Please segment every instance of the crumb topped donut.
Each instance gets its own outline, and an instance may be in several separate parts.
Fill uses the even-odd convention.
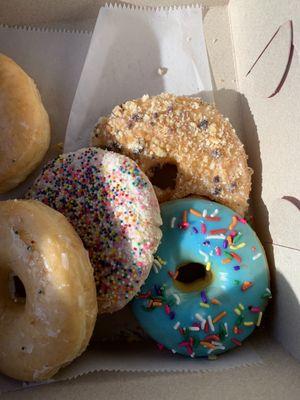
[[[40,95],[34,82],[14,61],[0,53],[0,194],[9,191],[25,180],[30,173],[35,169],[42,160],[49,146],[50,138],[50,128],[48,115],[42,103]]]
[[[159,228],[161,221],[159,206],[153,188],[145,174],[138,167],[134,161],[122,155],[96,148],[86,148],[73,153],[63,154],[46,165],[27,196],[33,197],[49,205],[64,214],[74,226],[89,252],[95,275],[97,290],[99,313],[112,312],[119,310],[132,299],[149,273],[153,260],[153,254],[156,250],[161,237],[161,232]]]
[[[151,97],[145,95],[140,99],[129,101],[115,107],[110,116],[101,119],[94,130],[92,138],[92,145],[117,151],[134,159],[152,182],[160,202],[192,195],[204,196],[228,206],[241,214],[245,212],[248,206],[248,200],[251,187],[251,170],[247,165],[247,158],[243,146],[227,118],[223,117],[214,106],[206,103],[199,98],[192,98],[164,93],[160,95]]]
[[[87,252],[75,230],[62,214],[37,201],[27,200],[9,200],[0,202],[0,372],[19,380],[34,381],[49,379],[62,367],[69,363],[86,349],[93,331],[97,314],[97,300],[92,268]]]

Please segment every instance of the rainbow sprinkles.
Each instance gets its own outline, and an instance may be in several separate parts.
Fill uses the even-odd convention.
[[[252,333],[256,326],[260,326],[264,310],[271,296],[269,285],[269,271],[264,251],[255,233],[245,220],[225,206],[206,200],[193,198],[173,201],[161,205],[163,224],[163,238],[156,255],[165,261],[165,265],[155,273],[156,262],[140,293],[133,302],[133,311],[145,331],[164,348],[176,353],[192,357],[208,357],[222,353],[232,348],[241,346],[242,342]]]

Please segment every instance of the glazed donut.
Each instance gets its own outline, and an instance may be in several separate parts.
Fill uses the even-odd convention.
[[[14,61],[0,53],[0,91],[1,95],[0,110],[0,194],[9,191],[26,179],[29,174],[33,171],[42,160],[49,146],[50,140],[50,128],[48,115],[43,106],[39,92],[34,82]]]
[[[144,330],[162,346],[177,353],[193,357],[213,356],[240,345],[261,322],[262,314],[271,295],[269,288],[269,272],[264,250],[255,233],[243,218],[225,206],[210,201],[191,198],[167,202],[161,206],[163,225],[163,237],[154,261],[153,268],[141,291],[133,303],[133,311]]]
[[[56,211],[37,201],[25,200],[9,200],[0,203],[0,372],[19,380],[36,381],[50,378],[62,367],[81,354],[87,346],[93,330],[97,314],[97,306],[95,286],[91,265],[87,253],[80,239],[65,217]]]
[[[27,197],[33,197],[51,206],[64,214],[74,226],[89,252],[90,258],[93,266],[97,289],[99,313],[111,313],[120,309],[132,299],[137,292],[150,271],[153,260],[153,254],[156,250],[161,237],[161,232],[159,228],[161,221],[159,206],[152,186],[146,177],[137,166],[135,162],[121,155],[95,148],[89,148],[62,155],[48,164],[44,169],[29,192]]]
[[[204,103],[200,98],[180,97],[166,93],[154,97],[144,96],[140,99],[126,102],[114,109],[109,117],[100,119],[94,130],[92,137],[92,145],[114,150],[130,157],[136,161],[140,167],[147,175],[154,186],[159,202],[194,195],[204,196],[224,204],[243,215],[246,210],[251,186],[251,170],[247,165],[247,158],[242,144],[228,120],[219,113],[214,106]]]

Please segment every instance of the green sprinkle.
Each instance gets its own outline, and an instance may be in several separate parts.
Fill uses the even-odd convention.
[[[240,240],[242,236],[242,234],[240,231],[233,239],[233,244],[236,245]]]
[[[230,252],[228,252],[224,250],[224,252],[228,257],[228,258],[232,259],[233,258]]]
[[[219,330],[219,336],[221,341],[223,341],[226,335],[226,331],[225,326],[224,324],[221,324]]]

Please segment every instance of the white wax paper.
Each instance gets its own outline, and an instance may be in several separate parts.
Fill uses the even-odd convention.
[[[65,151],[73,151],[88,145],[90,134],[99,117],[110,113],[114,106],[127,100],[140,97],[144,94],[154,95],[163,92],[169,92],[180,95],[201,95],[208,101],[212,100],[211,93],[212,87],[202,22],[202,9],[198,6],[187,8],[149,10],[112,6],[108,6],[101,9],[98,18],[71,111],[65,141]],[[159,74],[159,67],[168,69],[164,75]]]

